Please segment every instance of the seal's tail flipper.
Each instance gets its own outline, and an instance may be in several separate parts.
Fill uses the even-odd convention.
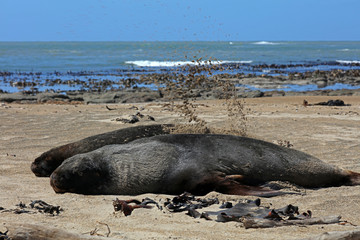
[[[231,177],[227,176],[219,183],[217,185],[216,191],[226,194],[237,195],[249,195],[263,197],[271,197],[283,195],[288,194],[300,194],[298,193],[290,192],[286,192],[275,190],[270,189],[266,187],[244,185],[237,181],[231,176]]]
[[[272,197],[279,196],[287,194],[297,194],[299,193],[288,192],[284,192],[276,190],[273,190],[262,187],[255,186],[241,185],[239,183],[239,185],[231,189],[227,189],[227,191],[222,191],[220,190],[218,191],[226,194],[239,195],[248,195],[262,197]]]
[[[360,185],[360,173],[351,171],[348,171],[350,180],[350,185]]]

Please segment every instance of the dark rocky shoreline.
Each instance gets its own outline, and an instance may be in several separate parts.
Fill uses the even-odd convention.
[[[189,90],[182,90],[190,93],[186,96],[196,99],[220,99],[224,97],[221,88],[214,84],[214,79],[224,82],[229,81],[237,87],[237,96],[243,98],[286,96],[299,96],[304,95],[327,96],[360,96],[360,69],[354,69],[344,70],[336,69],[327,71],[297,72],[292,72],[285,75],[276,75],[264,74],[260,75],[239,73],[235,74],[226,73],[222,73],[212,76],[206,77],[205,83],[206,86],[191,88],[191,95]],[[62,102],[67,103],[73,102],[86,104],[107,103],[127,103],[161,101],[167,101],[171,99],[172,95],[162,90],[154,90],[149,87],[138,87],[139,83],[143,86],[154,84],[158,86],[163,85],[171,84],[172,79],[189,78],[189,75],[178,73],[177,75],[171,72],[165,73],[154,73],[143,75],[135,75],[130,78],[124,79],[122,85],[118,84],[118,88],[109,88],[109,86],[116,83],[106,81],[95,81],[93,86],[87,90],[65,91],[50,91],[40,92],[37,90],[21,90],[19,87],[19,92],[12,93],[0,92],[0,102],[35,103]],[[286,85],[305,86],[311,85],[316,87],[316,90],[306,91],[290,91],[286,90]],[[335,84],[345,84],[355,89],[330,89]],[[204,76],[194,74],[191,80],[196,81],[198,77]],[[201,72],[204,70],[194,69],[197,71]],[[70,84],[68,82],[59,84]],[[32,82],[26,82],[27,85]],[[192,73],[190,69],[189,74]]]
[[[168,101],[170,98],[162,97],[157,90],[155,91],[147,89],[135,89],[133,90],[114,91],[102,92],[95,92],[91,93],[87,92],[68,92],[64,94],[56,93],[38,93],[36,94],[23,92],[11,93],[4,93],[0,94],[0,102],[13,103],[66,103],[89,104],[112,103],[132,103],[143,102],[164,101]],[[300,92],[272,91],[268,91],[264,92],[260,91],[244,91],[238,93],[238,97],[245,98],[268,97],[291,96],[305,96],[309,95],[314,96],[360,96],[360,89],[353,90],[345,89],[340,90],[323,90]],[[196,99],[220,99],[218,92],[213,90],[214,91],[198,91]]]

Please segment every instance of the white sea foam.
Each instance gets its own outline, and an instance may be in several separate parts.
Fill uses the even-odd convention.
[[[190,61],[156,61],[144,60],[141,60],[137,61],[127,61],[124,63],[142,67],[174,67],[188,65],[205,65],[210,63],[207,61],[194,62]],[[211,64],[215,64],[234,63],[250,63],[253,61],[217,61],[213,60],[215,61],[211,61]]]
[[[347,52],[351,50],[347,48],[343,49],[336,50],[338,51]]]
[[[180,66],[188,64],[194,64],[190,61],[154,61],[144,60],[140,60],[138,61],[127,61],[124,63],[143,67],[169,67]]]
[[[260,42],[255,42],[251,44],[260,45],[279,45],[280,43],[271,42],[265,41],[258,41]]]
[[[350,64],[355,63],[356,64],[360,64],[360,61],[358,60],[352,60],[354,61],[348,60],[336,60],[336,62],[343,64]]]

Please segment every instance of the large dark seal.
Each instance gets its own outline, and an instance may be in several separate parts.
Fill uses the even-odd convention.
[[[31,166],[31,169],[36,176],[41,177],[46,177],[50,176],[53,171],[66,159],[77,154],[89,152],[109,144],[123,144],[140,138],[153,136],[163,134],[168,134],[170,130],[171,124],[165,124],[163,125],[157,125],[139,126],[122,129],[110,132],[89,137],[76,142],[71,143],[54,148],[42,154],[34,160]]]
[[[314,157],[302,152],[255,139],[226,135],[176,134],[172,135],[161,135],[148,138],[144,138],[122,145],[109,145],[85,154],[79,154],[64,161],[50,176],[51,185],[57,193],[69,192],[87,194],[111,194],[134,195],[148,193],[178,194],[187,191],[197,195],[207,194],[210,190],[230,194],[266,196],[269,192],[258,187],[250,187],[274,180],[287,181],[301,186],[314,188],[318,187],[337,186],[344,184],[354,185],[360,183],[360,174],[334,167]]]

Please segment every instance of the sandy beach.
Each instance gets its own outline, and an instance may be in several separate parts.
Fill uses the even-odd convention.
[[[30,165],[35,158],[49,149],[93,135],[136,125],[146,124],[179,122],[179,116],[163,108],[163,103],[151,102],[150,103],[106,104],[113,110],[109,111],[104,104],[34,104],[0,103],[0,162],[0,188],[2,193],[0,197],[0,205],[4,210],[0,210],[0,232],[5,232],[8,227],[18,224],[27,223],[64,230],[70,232],[89,236],[92,231],[104,236],[110,231],[109,237],[115,239],[304,239],[331,231],[347,231],[358,229],[355,225],[360,225],[360,186],[346,186],[316,189],[306,189],[306,195],[288,195],[261,199],[263,204],[270,204],[275,208],[291,204],[299,207],[300,211],[311,210],[314,217],[321,217],[339,215],[348,223],[340,224],[301,226],[291,226],[262,229],[245,229],[240,222],[221,223],[193,218],[181,213],[171,213],[165,210],[161,211],[156,208],[150,209],[136,209],[131,215],[126,217],[121,213],[115,212],[112,203],[116,199],[141,199],[148,197],[158,201],[174,197],[166,195],[146,194],[138,196],[126,196],[110,195],[88,196],[67,193],[63,194],[55,194],[49,183],[49,178],[38,178],[30,171]],[[247,131],[249,136],[271,142],[288,141],[292,144],[293,148],[315,156],[328,163],[360,173],[359,151],[360,147],[360,96],[340,96],[336,97],[324,96],[287,96],[285,97],[257,98],[245,99],[247,122]],[[227,115],[222,100],[202,100],[198,102],[197,114],[208,122],[210,127],[225,128]],[[42,200],[53,205],[59,206],[64,210],[55,216],[38,212],[17,214],[6,210],[15,209],[20,202],[27,205],[34,200]],[[143,120],[135,124],[125,124],[113,120],[137,112],[132,106],[136,106],[142,114],[152,116],[156,121]],[[332,106],[302,106],[305,98],[310,104],[339,98],[351,106],[336,107]],[[211,192],[206,197],[218,197],[220,201],[237,201],[241,199],[257,199],[250,196],[232,196]]]

